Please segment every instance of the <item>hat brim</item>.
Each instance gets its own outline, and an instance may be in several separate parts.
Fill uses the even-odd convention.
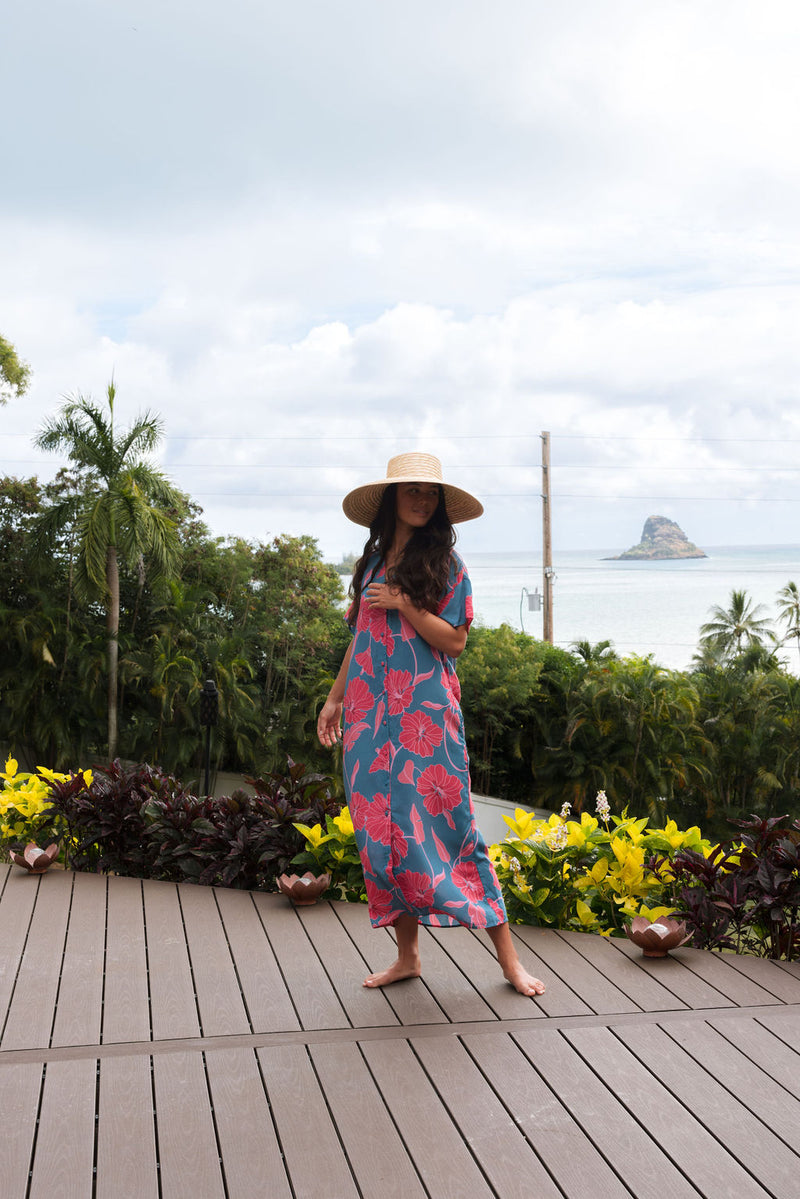
[[[435,480],[427,480],[417,475],[378,481],[360,486],[349,493],[344,499],[342,505],[345,514],[352,522],[369,528],[376,515],[385,491],[390,484],[431,481],[442,487],[447,515],[451,523],[460,523],[480,517],[484,510],[480,501],[468,492],[451,484]]]

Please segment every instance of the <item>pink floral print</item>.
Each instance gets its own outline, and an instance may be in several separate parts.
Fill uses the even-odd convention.
[[[414,914],[421,922],[437,926],[464,924],[474,927],[494,926],[506,920],[499,884],[474,819],[470,793],[469,771],[460,705],[460,690],[453,659],[430,646],[398,612],[371,608],[362,601],[354,633],[355,639],[345,695],[344,766],[345,784],[364,872],[371,920],[374,925],[392,924],[400,914]],[[463,562],[453,553],[449,578],[437,614],[454,626],[469,625],[472,619],[471,589]],[[374,559],[365,573],[364,588],[373,579],[383,581],[383,571]]]

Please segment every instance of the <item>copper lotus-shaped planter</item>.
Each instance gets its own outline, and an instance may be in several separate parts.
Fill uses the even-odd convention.
[[[46,849],[42,849],[33,842],[29,842],[21,853],[10,851],[10,857],[14,863],[33,874],[40,874],[47,870],[55,860],[59,851],[59,844],[51,843]]]
[[[303,906],[315,903],[319,897],[330,885],[330,874],[324,874],[317,876],[308,870],[303,876],[282,874],[277,880],[279,890],[298,906]]]
[[[671,918],[664,918],[651,922],[645,917],[640,916],[634,918],[630,925],[625,927],[626,934],[631,941],[641,948],[645,957],[663,957],[671,950],[683,944],[690,939],[691,934],[687,934],[685,923]]]

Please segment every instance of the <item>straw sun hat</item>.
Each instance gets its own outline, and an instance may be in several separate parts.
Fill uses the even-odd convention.
[[[443,489],[447,514],[451,523],[458,523],[479,517],[483,512],[483,505],[468,492],[443,481],[441,462],[434,455],[418,452],[410,452],[397,455],[389,460],[385,479],[357,487],[344,498],[342,506],[346,516],[352,521],[368,528],[374,519],[386,488],[390,484],[417,482],[439,484]]]

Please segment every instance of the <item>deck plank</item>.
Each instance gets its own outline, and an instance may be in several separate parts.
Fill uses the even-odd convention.
[[[203,1035],[207,1037],[251,1032],[251,1028],[213,889],[209,887],[187,885],[180,888],[180,900]]]
[[[200,1027],[191,968],[177,887],[171,883],[158,881],[144,887],[144,907],[147,931],[147,950],[152,1027],[154,1040],[200,1035]]]
[[[450,1021],[456,1023],[497,1019],[497,1015],[469,979],[462,972],[430,930],[423,926],[420,930],[420,954],[425,984]],[[459,930],[444,930],[453,933]]]
[[[737,970],[730,962],[730,955],[724,954],[712,953],[687,946],[681,948],[680,961],[693,972],[720,992],[732,1003],[742,1007],[774,1004],[779,1002],[778,998],[745,974]]]
[[[357,1045],[353,1044],[325,1044],[310,1046],[311,1057],[330,1109],[334,1112],[337,1127],[354,1174],[363,1195],[392,1199],[423,1199],[427,1194],[405,1148]]]
[[[800,1044],[800,1014],[798,1014],[792,1044],[788,1045],[777,1037],[761,1021],[745,1015],[738,1017],[707,1021],[714,1029],[734,1045],[796,1098],[800,1099],[800,1054],[797,1049]]]
[[[453,961],[462,974],[471,981],[498,1019],[543,1018],[544,1014],[537,1005],[536,1000],[518,993],[504,980],[495,954],[490,945],[476,937],[471,930],[465,927],[443,929],[430,927],[428,931],[442,949]]]
[[[86,1199],[93,1190],[95,1105],[97,1063],[93,1059],[77,1062],[52,1062],[48,1064],[43,1090],[39,1128],[28,1199],[50,1199],[55,1194],[61,1199]]]
[[[532,1194],[538,1199],[559,1199],[562,1193],[527,1140],[460,1041],[454,1038],[418,1038],[411,1041],[414,1050],[491,1185],[503,1199],[529,1199]]]
[[[217,1142],[202,1054],[198,1052],[184,1052],[153,1056],[153,1075],[156,1100],[157,1127],[162,1195],[171,1199],[225,1199],[225,1189],[219,1159]]]
[[[696,1117],[767,1190],[783,1199],[788,1199],[797,1192],[792,1189],[796,1183],[798,1164],[797,1154],[790,1150],[733,1095],[699,1064],[679,1048],[664,1028],[653,1025],[627,1026],[624,1031],[624,1042],[674,1096],[693,1113]]]
[[[759,1014],[758,1021],[780,1040],[793,1049],[800,1045],[800,1008],[780,1008]]]
[[[643,955],[642,950],[627,939],[613,939],[611,943],[616,951],[626,956],[675,995],[681,1004],[693,1009],[735,1007],[734,1002],[718,989],[705,981],[695,973],[682,960],[683,949],[677,949],[661,958],[648,958]]]
[[[465,1141],[406,1041],[384,1041],[364,1042],[363,1051],[373,1076],[398,1128],[416,1168],[430,1194],[438,1199],[463,1199],[467,1194],[473,1199],[493,1195],[492,1189],[478,1167]]]
[[[606,937],[569,930],[559,930],[557,936],[573,947],[642,1011],[650,1012],[678,1010],[687,1006],[675,997],[662,983],[639,967],[638,962],[617,951]]]
[[[136,1056],[101,1059],[98,1106],[96,1199],[158,1199],[159,1191],[150,1056]]]
[[[385,1026],[399,1023],[383,991],[363,987],[363,981],[368,972],[362,957],[327,903],[298,909],[297,914],[323,966],[340,1002],[346,1007],[350,1022],[355,1028]]]
[[[251,893],[232,889],[220,889],[216,891],[217,901],[250,1021],[254,1031],[277,1031],[300,1028],[300,1023]]]
[[[513,1035],[515,1040],[584,1130],[602,1151],[611,1166],[639,1199],[696,1199],[698,1192],[684,1177],[659,1146],[660,1129],[654,1129],[652,1137],[633,1120],[610,1086],[598,1078],[564,1037],[545,1030],[532,1030]]]
[[[322,1193],[340,1199],[355,1199],[359,1194],[306,1049],[302,1046],[281,1046],[261,1049],[257,1051],[283,1152],[296,1199],[319,1199]]]
[[[682,949],[663,962],[648,961],[634,946],[577,933],[514,927],[522,961],[550,985],[542,1001],[524,999],[503,983],[485,930],[421,929],[425,976],[378,991],[362,989],[364,974],[389,963],[397,950],[388,929],[371,930],[365,907],[337,902],[296,911],[280,896],[59,872],[34,879],[3,866],[0,870],[0,1019],[8,1008],[7,1039],[0,1044],[0,1105],[8,1129],[2,1188],[30,1194],[95,1194],[95,1199],[245,1199],[349,1196],[562,1196],[566,1199],[682,1199],[687,1195],[794,1198],[800,1167],[800,979],[793,965]],[[102,1028],[97,1024],[103,961]]]
[[[30,1046],[47,1046],[50,1042],[65,941],[73,876],[63,871],[52,871],[40,877],[27,943],[21,959],[2,1040],[2,1048],[9,1049]],[[37,882],[29,877],[23,880],[30,886]]]
[[[527,970],[546,984],[546,992],[541,996],[534,1000],[548,1017],[593,1014],[592,1008],[556,973],[550,969],[547,958],[548,947],[551,939],[555,936],[550,930],[522,925],[514,925],[513,932],[520,959]],[[485,933],[481,931],[480,938],[488,940]]]
[[[55,1046],[99,1043],[102,1017],[106,916],[107,880],[104,876],[75,873],[67,936],[57,1003],[56,1015],[51,1043]]]
[[[658,1137],[661,1146],[675,1164],[704,1195],[713,1195],[715,1199],[739,1199],[744,1194],[750,1199],[767,1199],[768,1194],[706,1129],[687,1108],[671,1095],[652,1074],[625,1046],[624,1033],[618,1030],[618,1037],[608,1028],[587,1028],[566,1031],[566,1038],[632,1114],[640,1124]]]
[[[638,1005],[624,992],[620,989],[571,945],[552,930],[543,930],[546,940],[528,941],[534,948],[539,944],[538,955],[546,961],[547,965],[569,988],[573,993],[581,996],[590,1009],[598,1013],[611,1014],[639,1011]]]
[[[10,1197],[25,1196],[27,1191],[42,1085],[44,1067],[41,1062],[27,1064],[0,1064],[0,1105],[4,1126],[4,1147],[2,1177],[4,1190]]]
[[[707,1023],[694,1021],[680,1026],[668,1025],[663,1030],[742,1104],[788,1145],[796,1144],[800,1125],[800,1101]]]
[[[5,885],[0,900],[0,928],[2,932],[0,939],[0,1032],[5,1024],[39,888],[44,878],[32,878],[20,869],[3,865],[1,877]]]
[[[141,880],[130,878],[115,878],[108,888],[105,978],[102,1039],[104,1044],[150,1039],[150,1017],[142,888]]]
[[[221,1049],[206,1053],[206,1064],[228,1196],[234,1199],[291,1199],[291,1189],[286,1175],[273,1121],[256,1056],[252,1049]]]
[[[350,1021],[308,937],[296,912],[285,898],[259,894],[254,893],[254,901],[264,924],[283,976],[289,989],[303,1029],[325,1029],[350,1027]]]
[[[570,1199],[629,1199],[630,1192],[552,1089],[547,1085],[509,1035],[476,1033],[463,1036],[462,1041],[548,1170],[563,1195]]]
[[[725,955],[731,967],[756,983],[777,998],[780,1002],[788,1004],[800,1004],[800,978],[783,968],[782,964],[750,955]]]
[[[396,956],[396,944],[387,928],[373,929],[367,917],[366,910],[362,905],[339,902],[332,906],[335,913],[367,964],[367,973],[374,973],[386,967]],[[402,1025],[448,1023],[447,1017],[421,979],[411,979],[395,984],[384,992],[386,999]]]

